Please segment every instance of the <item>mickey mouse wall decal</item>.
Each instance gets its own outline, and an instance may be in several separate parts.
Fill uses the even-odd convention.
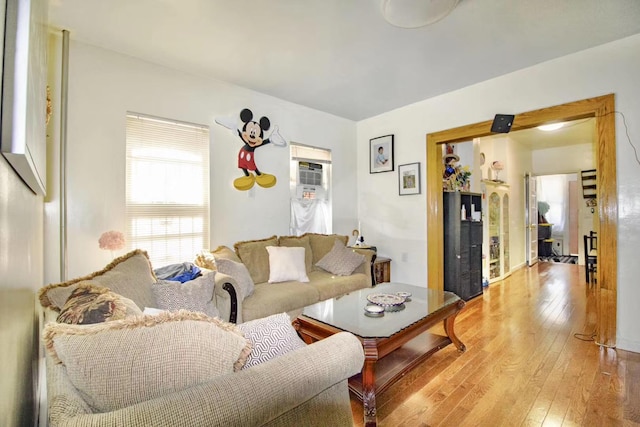
[[[238,154],[238,166],[245,175],[234,180],[234,187],[239,190],[244,191],[251,189],[256,182],[260,187],[268,188],[275,186],[277,180],[274,175],[262,172],[257,167],[255,160],[255,150],[270,143],[282,147],[286,146],[286,142],[283,137],[279,134],[277,125],[275,126],[269,137],[265,139],[265,132],[269,130],[271,126],[270,120],[266,117],[261,117],[257,122],[253,120],[253,113],[250,109],[246,108],[240,112],[240,117],[242,124],[240,128],[236,128],[236,122],[234,118],[224,117],[214,119],[217,123],[229,129],[237,129],[238,135],[243,142],[243,145]]]

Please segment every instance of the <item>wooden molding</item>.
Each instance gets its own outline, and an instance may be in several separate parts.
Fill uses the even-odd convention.
[[[597,190],[599,222],[599,252],[608,254],[598,260],[597,276],[598,308],[598,323],[596,343],[607,346],[615,346],[617,302],[617,215],[618,211],[616,173],[615,104],[614,94],[602,96],[517,114],[511,130],[515,131],[532,128],[550,121],[569,121],[584,118],[595,118],[595,126],[597,137]],[[443,289],[443,258],[442,175],[442,145],[446,143],[456,143],[490,135],[492,120],[486,121],[428,134],[426,138],[427,216],[427,243],[428,287],[435,289]]]

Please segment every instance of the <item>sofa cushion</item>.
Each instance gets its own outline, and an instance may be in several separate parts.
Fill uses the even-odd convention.
[[[220,316],[215,304],[214,299],[215,272],[213,271],[195,279],[182,283],[175,281],[160,281],[152,285],[152,289],[157,303],[156,307],[165,310],[176,311],[181,309],[200,312],[212,317]]]
[[[253,281],[245,265],[241,262],[237,262],[233,260],[224,258],[216,258],[216,265],[219,272],[229,275],[234,279],[240,288],[238,298],[243,299],[253,294],[255,286]]]
[[[262,318],[253,320],[237,325],[251,344],[252,348],[243,369],[265,362],[289,352],[306,346],[293,327],[289,315],[285,313],[281,313]]]
[[[75,288],[68,288],[81,282],[90,280],[93,284],[108,288],[116,293],[132,300],[142,309],[146,306],[151,307],[155,306],[155,300],[150,286],[157,281],[150,262],[147,253],[141,250],[135,250],[127,254],[115,259],[103,269],[85,276],[61,283],[48,285],[39,290],[39,298],[42,306],[59,311]]]
[[[237,371],[243,366],[250,351],[250,345],[235,326],[196,312],[180,311],[175,313],[166,312],[155,316],[136,316],[106,323],[91,325],[71,325],[52,323],[46,325],[43,334],[46,347],[55,363],[63,363],[70,381],[94,410],[100,412],[113,411],[209,381],[216,377]]]
[[[312,251],[312,264],[315,266],[317,262],[325,256],[332,249],[336,239],[341,240],[345,246],[348,244],[348,236],[333,234],[327,234],[307,233],[304,235],[309,237],[310,244]]]
[[[268,282],[273,283],[289,281],[309,282],[306,272],[305,259],[305,247],[285,247],[267,246],[266,248],[269,255],[269,264],[270,272]]]
[[[315,287],[301,284],[297,282],[266,283],[256,284],[254,294],[250,297],[245,299],[242,304],[242,316],[244,321],[247,321],[268,316],[275,313],[290,312],[315,303],[319,301],[319,293]]]
[[[259,283],[266,282],[269,277],[269,256],[265,246],[277,246],[277,237],[273,236],[265,239],[246,241],[235,243],[234,247],[238,256],[249,272],[254,283]]]
[[[143,313],[132,300],[121,296],[111,291],[107,288],[96,286],[92,286],[90,281],[81,282],[75,286],[73,291],[62,308],[57,318],[57,322],[72,324],[90,324],[104,322],[121,319],[127,316],[134,315],[139,315]]]
[[[338,276],[320,269],[310,273],[309,276],[310,279],[309,286],[315,288],[319,296],[319,301],[323,301],[329,299],[371,286],[371,282],[364,273],[354,273],[348,276]]]
[[[305,262],[306,272],[309,273],[313,268],[313,255],[309,237],[307,234],[302,236],[280,236],[278,239],[278,245],[284,247],[301,247],[305,248]]]
[[[346,276],[352,274],[355,269],[363,263],[365,259],[364,255],[357,253],[353,250],[345,247],[342,241],[338,239],[336,239],[333,247],[330,252],[326,254],[323,258],[316,263],[317,266],[329,272],[337,275]]]

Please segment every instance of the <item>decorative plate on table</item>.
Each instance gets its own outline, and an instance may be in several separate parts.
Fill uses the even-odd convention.
[[[390,308],[402,305],[405,301],[405,298],[402,297],[395,294],[379,293],[375,294],[371,294],[367,296],[367,300],[372,303],[386,308]]]

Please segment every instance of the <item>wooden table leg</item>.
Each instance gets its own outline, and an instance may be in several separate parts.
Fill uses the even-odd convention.
[[[465,305],[464,301],[461,300],[457,303],[458,307],[458,311],[452,315],[446,318],[443,322],[445,331],[447,335],[451,340],[453,344],[457,347],[460,352],[466,352],[466,347],[459,339],[455,334],[454,325],[455,319],[458,313]]]
[[[364,413],[364,423],[366,427],[373,427],[377,425],[376,413],[375,384],[375,365],[378,359],[378,353],[376,341],[375,339],[364,339],[363,344],[365,359],[362,374],[362,390]]]

